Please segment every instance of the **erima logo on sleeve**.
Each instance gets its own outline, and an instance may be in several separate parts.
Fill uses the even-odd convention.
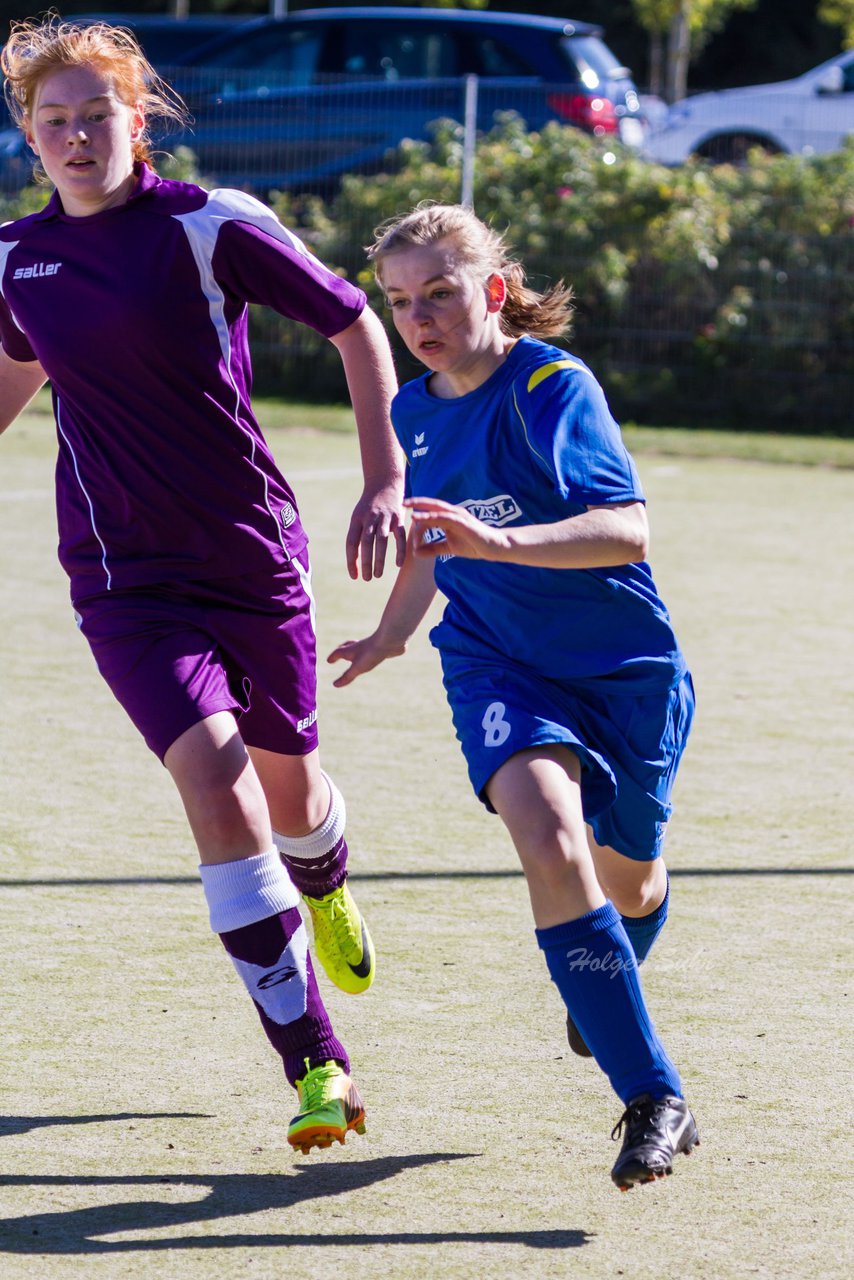
[[[36,278],[56,275],[62,264],[61,262],[48,263],[40,262],[28,267],[20,267],[15,270],[13,274],[13,280]]]
[[[425,433],[423,432],[414,436],[414,442],[417,447],[412,450],[411,457],[416,458],[423,456],[428,452],[429,446],[424,445]]]

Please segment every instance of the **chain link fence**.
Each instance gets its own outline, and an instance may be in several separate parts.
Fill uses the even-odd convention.
[[[578,309],[572,349],[589,363],[606,387],[617,417],[652,423],[717,424],[769,429],[854,434],[854,147],[813,119],[806,157],[749,155],[740,165],[665,167],[646,158],[637,120],[611,120],[606,127],[580,116],[591,107],[561,86],[464,78],[412,82],[325,78],[322,84],[269,73],[179,68],[169,76],[195,116],[191,131],[161,141],[179,160],[170,171],[198,176],[205,185],[238,185],[269,201],[322,259],[370,288],[363,249],[377,223],[425,198],[471,202],[480,216],[508,232],[536,288],[561,276],[576,289]],[[261,310],[252,319],[258,389],[300,397],[347,398],[337,355],[323,339]],[[0,134],[0,178],[6,191],[23,178],[26,156],[12,136]],[[401,379],[421,371],[398,347]]]
[[[219,80],[214,94],[199,73],[194,83],[180,84],[196,117],[194,132],[181,140],[193,149],[204,180],[245,186],[269,200],[325,261],[366,283],[364,248],[376,223],[424,198],[470,202],[481,216],[508,230],[536,286],[561,276],[576,288],[578,307],[573,349],[591,364],[606,387],[618,416],[647,422],[712,423],[770,429],[850,433],[854,424],[854,151],[835,151],[838,135],[812,128],[809,157],[754,156],[738,166],[665,168],[645,160],[640,137],[615,130],[592,138],[571,123],[579,108],[560,86],[473,82],[473,77],[424,83],[335,83],[307,86],[241,72]],[[334,353],[305,331],[264,313],[253,320],[260,387],[299,396],[346,396]],[[398,348],[400,376],[405,379],[421,370]]]

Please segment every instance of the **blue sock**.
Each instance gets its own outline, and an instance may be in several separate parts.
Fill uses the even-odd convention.
[[[616,1093],[626,1104],[646,1092],[656,1099],[665,1095],[681,1096],[681,1080],[656,1034],[645,1005],[637,970],[637,961],[616,909],[609,903],[573,921],[535,931],[538,943],[543,951],[549,971],[572,1018],[596,1060],[609,1079]]]
[[[633,917],[621,916],[622,923],[632,945],[638,965],[644,961],[665,924],[667,918],[669,905],[669,874],[668,876],[665,897],[659,906],[651,913],[642,917]]]

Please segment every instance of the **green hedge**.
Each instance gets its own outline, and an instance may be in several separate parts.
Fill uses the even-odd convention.
[[[474,209],[508,234],[535,285],[561,277],[573,285],[577,302],[576,329],[570,345],[596,368],[620,417],[659,422],[742,424],[854,434],[854,139],[840,152],[812,158],[755,154],[745,167],[692,165],[672,170],[650,164],[629,151],[555,124],[530,134],[518,118],[507,115],[477,147]],[[319,255],[361,281],[381,307],[361,250],[378,222],[425,199],[459,199],[460,129],[451,124],[438,127],[433,144],[405,143],[393,173],[347,179],[332,205],[283,197],[276,202],[285,220],[296,219]]]
[[[474,209],[508,235],[535,286],[562,277],[575,288],[577,311],[572,348],[590,363],[606,387],[618,417],[652,422],[735,425],[854,435],[854,139],[841,151],[815,158],[755,154],[744,167],[691,164],[672,170],[650,164],[624,148],[555,124],[531,134],[515,115],[506,115],[477,146]],[[453,122],[439,122],[432,144],[407,142],[390,158],[387,174],[347,177],[334,199],[274,193],[270,200],[285,223],[297,229],[321,258],[364,285],[378,311],[383,303],[366,266],[364,250],[377,223],[426,199],[456,201],[460,196],[461,130]],[[260,309],[252,317],[257,383],[265,391],[318,398],[347,397],[336,355],[323,340]],[[29,191],[0,205],[6,219],[40,204]],[[169,167],[178,176],[193,177],[192,157],[183,152]],[[398,347],[401,378],[417,373],[419,367]]]

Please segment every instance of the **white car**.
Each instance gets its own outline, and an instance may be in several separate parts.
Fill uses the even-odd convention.
[[[854,50],[849,50],[796,78],[782,82],[699,94],[674,103],[663,120],[649,135],[646,152],[649,158],[667,165],[679,165],[693,155],[717,163],[742,161],[754,146],[769,152],[811,154],[838,150],[847,135],[854,132]]]

